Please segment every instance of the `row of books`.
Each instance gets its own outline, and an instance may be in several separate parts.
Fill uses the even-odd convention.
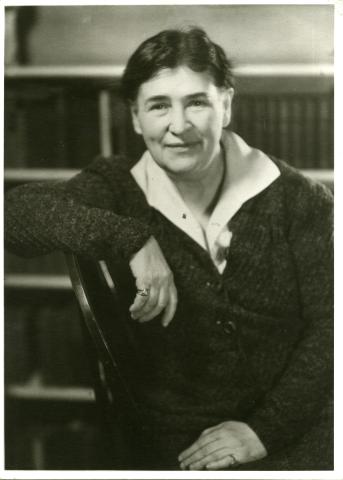
[[[90,387],[92,383],[91,371],[83,337],[81,323],[77,306],[73,298],[63,300],[59,298],[55,299],[50,296],[44,301],[28,303],[20,302],[19,296],[10,302],[6,301],[5,320],[5,377],[6,385],[27,383],[38,372],[42,386],[85,386]]]
[[[328,168],[333,168],[333,96],[329,93],[323,93],[319,95],[273,95],[243,96],[237,99],[233,119],[233,128],[239,133],[252,145],[287,161],[296,167],[313,169]]]
[[[81,168],[90,162],[92,158],[100,152],[100,135],[102,118],[100,113],[96,88],[78,89],[77,86],[54,87],[42,84],[36,85],[22,85],[13,84],[5,89],[5,167],[36,167]],[[240,93],[234,101],[234,111],[232,129],[243,136],[251,145],[282,158],[299,168],[333,168],[333,94],[329,91],[314,93]],[[119,95],[114,90],[111,94],[111,139],[114,153],[124,153],[136,160],[140,156],[144,148],[142,139],[133,132],[129,111]]]
[[[77,168],[86,164],[99,152],[99,126],[97,92],[92,89],[79,89],[75,87],[55,87],[39,84],[32,84],[7,86],[5,94],[5,120],[4,153],[5,167],[13,167],[24,168],[28,167],[41,168],[57,167],[72,168]]]

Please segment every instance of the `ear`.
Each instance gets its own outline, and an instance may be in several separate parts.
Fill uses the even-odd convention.
[[[138,116],[138,107],[135,102],[133,103],[131,103],[130,108],[133,126],[135,131],[137,134],[142,135],[142,130],[140,124],[140,122]]]
[[[231,121],[232,107],[232,103],[234,95],[234,90],[233,88],[229,88],[223,92],[224,98],[224,102],[223,123],[223,128],[227,127],[230,123]]]

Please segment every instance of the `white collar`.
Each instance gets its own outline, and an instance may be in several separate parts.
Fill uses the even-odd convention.
[[[154,161],[150,153],[146,151],[138,163],[131,169],[131,173],[137,183],[144,193],[149,205],[157,210],[209,252],[212,258],[218,267],[216,260],[220,246],[218,240],[223,232],[228,232],[227,224],[244,203],[265,189],[280,175],[280,171],[272,160],[260,150],[250,147],[243,139],[233,132],[222,131],[222,144],[225,152],[226,166],[226,175],[219,200],[212,214],[205,233],[184,202],[179,192],[164,170]]]

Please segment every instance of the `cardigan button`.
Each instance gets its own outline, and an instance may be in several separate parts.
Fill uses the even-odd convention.
[[[234,333],[235,332],[237,328],[235,323],[232,321],[229,321],[225,322],[224,330],[226,334],[230,335]]]

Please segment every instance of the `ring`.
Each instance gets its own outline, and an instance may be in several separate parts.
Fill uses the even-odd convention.
[[[149,295],[150,289],[148,288],[144,288],[140,289],[137,289],[137,295],[143,296],[144,297]]]
[[[235,466],[239,465],[239,463],[236,458],[234,454],[230,454],[227,456],[231,457],[232,461],[233,462],[229,465],[231,466]]]

